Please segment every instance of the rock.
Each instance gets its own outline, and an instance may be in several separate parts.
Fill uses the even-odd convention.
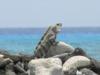
[[[1,61],[0,62],[0,68],[3,68],[10,63],[14,62],[9,58],[6,58]]]
[[[15,65],[14,66],[15,71],[19,73],[23,73],[26,74],[26,72],[22,67],[17,64]]]
[[[33,55],[29,55],[18,53],[20,54],[10,54],[10,53],[6,51],[7,52],[3,51],[0,51],[0,57],[4,58],[11,58],[9,59],[13,60],[14,63],[18,63],[19,61],[28,62],[32,59],[33,59]],[[2,58],[0,58],[0,59],[1,59]]]
[[[84,49],[79,48],[75,48],[75,50],[73,52],[69,53],[63,53],[58,55],[52,56],[55,58],[60,58],[61,59],[63,63],[71,57],[79,55],[83,56],[87,56],[88,58],[87,54],[82,50]]]
[[[63,63],[71,57],[79,55],[88,57],[86,53],[80,48],[75,48],[75,50],[73,52],[69,53],[63,53],[58,55],[52,56],[55,58],[60,58],[61,59]]]
[[[91,63],[90,59],[86,58],[88,57],[82,56],[74,56],[70,58],[63,64],[63,71],[66,73],[70,71],[70,70],[74,68],[75,69],[83,67],[86,67],[91,65]]]
[[[24,68],[24,63],[21,61],[17,62],[19,63],[15,63],[22,68]]]
[[[13,71],[8,69],[6,72],[6,75],[16,75],[14,71],[13,73]]]
[[[64,72],[65,75],[76,75],[77,69],[73,68],[67,72]]]
[[[20,73],[18,74],[16,75],[28,75],[30,74]]]
[[[81,72],[77,70],[76,74],[74,75],[83,75],[82,72]]]
[[[1,69],[0,70],[0,75],[5,75],[5,70]]]
[[[72,54],[73,56],[76,55],[88,56],[85,51],[81,48],[75,48],[74,52]]]
[[[83,75],[99,75],[97,74],[91,70],[86,68],[79,70],[81,71]]]
[[[58,58],[49,58],[45,59],[41,58],[43,59],[35,59],[30,61],[28,65],[29,66],[30,74],[31,75],[63,75],[62,68],[62,63],[60,59]]]
[[[91,57],[92,66],[91,64],[92,68],[91,69],[95,72],[99,74],[100,74],[100,62],[92,58]]]
[[[27,73],[29,75],[30,75],[30,70],[27,70],[26,74]]]
[[[6,71],[5,74],[8,75],[16,75],[16,73],[14,71],[14,64],[13,63],[9,63],[6,67]]]
[[[51,57],[55,55],[66,53],[70,53],[74,51],[74,48],[70,45],[60,41],[60,42],[57,43],[59,44],[51,46],[47,53],[46,52],[46,57]]]
[[[61,54],[53,56],[53,58],[60,58],[62,61],[63,64],[70,56],[70,54],[68,53],[64,53],[62,54]]]
[[[0,59],[4,57],[4,55],[2,54],[0,54]]]

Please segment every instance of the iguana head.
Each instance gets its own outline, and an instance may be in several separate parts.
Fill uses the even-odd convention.
[[[57,33],[61,31],[62,23],[58,23],[54,26],[53,31]]]

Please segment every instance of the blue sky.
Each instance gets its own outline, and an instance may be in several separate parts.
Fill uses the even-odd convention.
[[[45,27],[49,25],[51,25],[57,23],[63,23],[63,26],[66,27],[90,27],[100,26],[100,0],[0,0],[0,28],[5,27]]]

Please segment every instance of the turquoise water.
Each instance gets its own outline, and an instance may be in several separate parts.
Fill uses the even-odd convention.
[[[28,28],[24,29],[18,28],[16,29],[0,29],[0,49],[10,51],[8,52],[15,53],[19,53],[19,52],[27,54],[32,54],[34,51],[37,44],[44,32],[45,32],[46,28]],[[100,28],[63,28],[61,32],[58,35],[57,40],[63,41],[70,44],[76,48],[76,47],[80,47],[84,49],[89,55],[99,60],[100,60]]]

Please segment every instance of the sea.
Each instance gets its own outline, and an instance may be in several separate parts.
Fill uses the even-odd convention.
[[[43,35],[47,29],[48,28],[0,28],[0,50],[5,50],[13,54],[23,53],[24,54],[34,54],[35,48]],[[62,28],[60,33],[57,36],[57,41],[62,41],[71,45],[75,48],[80,47],[78,48],[82,48],[85,52],[86,50],[87,54],[94,58],[98,60],[100,60],[100,27],[70,27],[66,28]]]

